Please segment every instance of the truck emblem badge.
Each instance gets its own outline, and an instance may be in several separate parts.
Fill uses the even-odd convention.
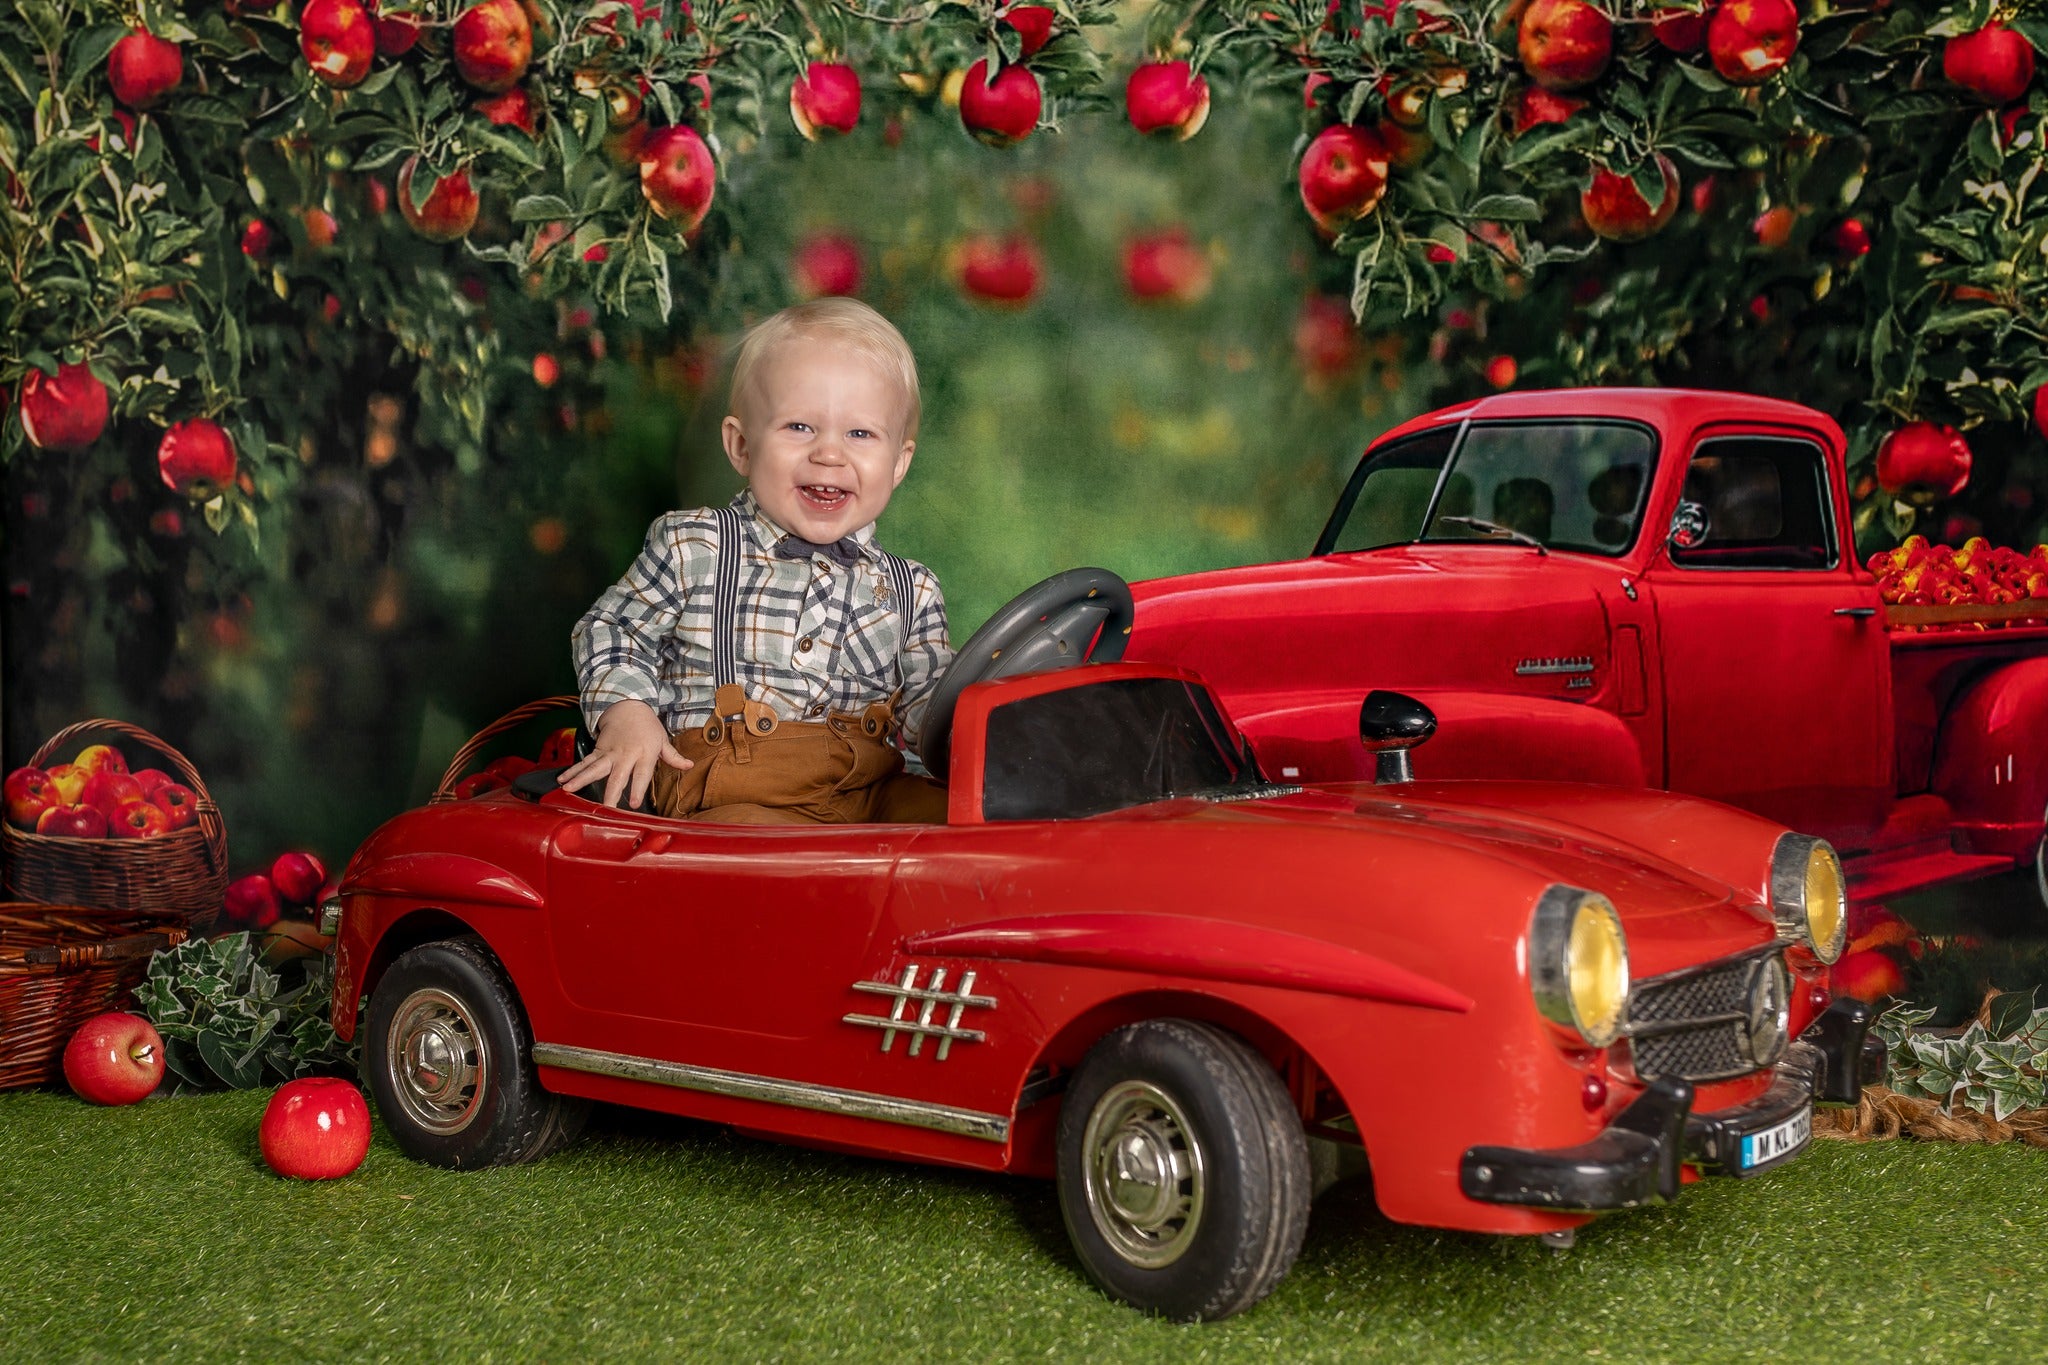
[[[1515,667],[1515,674],[1524,676],[1537,675],[1592,673],[1596,667],[1592,656],[1555,656],[1522,659]]]
[[[907,1055],[917,1057],[927,1036],[938,1038],[935,1060],[946,1061],[952,1042],[985,1042],[986,1034],[980,1030],[960,1027],[962,1016],[969,1006],[993,1009],[998,1002],[991,996],[972,994],[977,972],[963,972],[957,991],[945,991],[947,968],[934,968],[926,987],[917,986],[918,964],[907,964],[898,983],[858,981],[851,984],[851,990],[893,997],[894,1002],[888,1017],[850,1013],[843,1016],[844,1023],[882,1029],[881,1051],[890,1052],[898,1032],[911,1034]],[[935,1014],[941,1005],[950,1007],[944,1023],[934,1021]],[[916,1018],[906,1017],[911,1001],[920,1002]]]

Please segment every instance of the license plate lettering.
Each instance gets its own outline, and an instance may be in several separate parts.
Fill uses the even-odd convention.
[[[1764,1130],[1743,1137],[1741,1147],[1741,1169],[1750,1170],[1800,1150],[1809,1142],[1811,1135],[1811,1111],[1807,1110]]]

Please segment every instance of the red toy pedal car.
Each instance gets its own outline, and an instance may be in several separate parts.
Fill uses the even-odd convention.
[[[1869,1008],[1826,999],[1823,963],[1840,950],[1844,915],[1840,867],[1826,844],[1711,801],[1566,783],[1405,781],[1405,749],[1429,735],[1430,717],[1407,699],[1374,693],[1360,720],[1383,781],[1319,787],[1272,783],[1198,676],[1175,667],[1112,662],[1130,618],[1129,592],[1112,574],[1077,569],[1020,598],[967,646],[933,706],[928,762],[951,777],[947,824],[735,828],[608,809],[535,775],[504,791],[399,815],[359,849],[341,883],[334,1025],[345,1038],[364,1032],[364,1066],[385,1125],[412,1156],[454,1168],[534,1159],[572,1136],[593,1098],[716,1121],[762,1136],[871,1155],[1054,1177],[1077,1254],[1111,1296],[1174,1318],[1219,1318],[1257,1302],[1300,1249],[1312,1194],[1310,1139],[1362,1148],[1382,1210],[1397,1221],[1497,1233],[1567,1233],[1596,1213],[1670,1200],[1696,1174],[1750,1175],[1795,1157],[1807,1143],[1813,1104],[1857,1098]]]

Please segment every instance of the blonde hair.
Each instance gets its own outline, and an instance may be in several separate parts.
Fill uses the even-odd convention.
[[[921,398],[914,354],[897,328],[871,306],[854,299],[832,296],[786,307],[750,328],[738,345],[731,378],[731,403],[735,408],[751,381],[754,371],[776,347],[801,336],[841,343],[862,355],[900,385],[908,404],[904,440],[915,439],[921,416]]]

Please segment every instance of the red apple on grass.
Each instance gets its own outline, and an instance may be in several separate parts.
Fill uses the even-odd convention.
[[[341,1178],[359,1169],[371,1140],[371,1115],[360,1091],[350,1082],[334,1078],[303,1078],[281,1085],[268,1103],[259,1128],[259,1144],[265,1162],[281,1176],[311,1180]]]
[[[1297,174],[1301,200],[1317,227],[1335,236],[1348,224],[1371,212],[1383,197],[1391,164],[1384,140],[1373,130],[1355,125],[1336,124],[1322,130],[1305,151]]]
[[[20,391],[20,417],[27,440],[41,450],[78,451],[90,446],[103,433],[109,414],[108,392],[104,385],[83,362],[61,364],[54,378],[35,367],[28,370]]]
[[[148,799],[165,811],[169,821],[169,828],[174,831],[195,824],[197,795],[191,788],[179,783],[167,781],[148,793]]]
[[[234,485],[238,466],[235,447],[227,432],[216,423],[206,419],[193,419],[171,425],[159,443],[158,456],[159,472],[167,488],[194,501],[205,502]]]
[[[1794,54],[1799,42],[1798,10],[1792,0],[1724,0],[1707,25],[1707,50],[1717,71],[1725,80],[1738,85],[1759,85],[1784,68]]]
[[[1187,61],[1149,62],[1135,68],[1128,79],[1126,89],[1126,111],[1131,124],[1141,133],[1166,133],[1184,141],[1199,132],[1208,117],[1211,102],[1208,81],[1192,71]]]
[[[978,59],[968,70],[961,88],[959,107],[963,124],[974,137],[992,146],[1005,147],[1024,141],[1035,130],[1042,110],[1042,93],[1036,77],[1022,65],[1004,65],[990,82],[987,59]]]
[[[791,271],[798,293],[807,298],[836,295],[849,296],[859,293],[864,275],[859,245],[851,238],[836,232],[819,232],[805,238],[792,256]],[[542,762],[548,764],[544,748]],[[573,728],[567,732],[573,738]]]
[[[276,891],[267,874],[258,873],[245,876],[229,884],[224,895],[222,913],[229,922],[243,928],[254,930],[266,929],[278,919],[281,909]]]
[[[452,38],[452,51],[458,74],[469,84],[490,94],[505,91],[518,82],[525,73],[532,55],[532,25],[518,0],[482,0],[464,11],[455,22]]]
[[[280,855],[273,863],[269,875],[273,887],[284,901],[297,905],[310,905],[326,879],[326,870],[321,860],[314,854],[302,851],[289,851]]]
[[[1045,6],[1012,4],[998,14],[998,21],[1012,28],[1020,35],[1022,55],[1029,56],[1041,49],[1050,38],[1056,18],[1055,11]]]
[[[1942,56],[1943,76],[1989,104],[2004,104],[2021,98],[2034,74],[2034,53],[2031,43],[2019,33],[1995,21],[1971,33],[1949,38],[1944,45]]]
[[[15,770],[6,777],[4,787],[5,820],[19,829],[33,831],[43,812],[59,804],[59,799],[48,773],[40,768],[25,766]]]
[[[108,77],[115,99],[130,109],[145,110],[155,106],[180,83],[182,72],[182,53],[179,44],[159,38],[145,30],[137,29],[115,42],[107,58]]]
[[[1973,456],[1965,439],[1952,428],[1920,420],[1889,433],[1879,445],[1876,460],[1876,473],[1880,487],[1888,493],[1914,501],[1927,502],[1960,494],[1969,482]]]
[[[962,289],[978,300],[1006,307],[1024,307],[1036,293],[1043,274],[1043,261],[1035,243],[1018,233],[999,237],[981,233],[965,241],[958,250],[958,271]]]
[[[109,826],[106,815],[95,807],[79,804],[48,807],[38,818],[34,833],[43,836],[94,839],[107,837]]]
[[[1586,0],[1532,0],[1522,12],[1518,27],[1517,49],[1523,67],[1535,82],[1550,90],[1571,90],[1592,83],[1602,75],[1610,62],[1613,44],[1613,24],[1606,14]]]
[[[300,16],[300,51],[315,77],[332,88],[345,89],[359,85],[370,73],[377,51],[377,28],[359,0],[308,0]]]
[[[147,1019],[129,1012],[106,1012],[88,1018],[72,1035],[63,1052],[62,1071],[73,1092],[91,1103],[111,1106],[130,1104],[147,1097],[162,1082],[165,1066],[162,1038]]]
[[[1581,196],[1581,212],[1589,227],[1602,238],[1623,242],[1639,241],[1659,231],[1675,216],[1680,198],[1680,186],[1675,164],[1661,153],[1656,158],[1664,193],[1654,209],[1629,176],[1616,173],[1604,167],[1596,167],[1591,183]]]
[[[475,224],[480,205],[479,195],[469,179],[466,167],[459,168],[437,180],[423,203],[415,207],[412,190],[415,175],[421,159],[415,154],[405,162],[398,175],[398,200],[402,216],[415,233],[431,241],[446,242],[463,238]]]
[[[790,94],[790,111],[794,124],[805,139],[815,141],[825,132],[850,133],[858,123],[861,107],[862,92],[858,75],[851,66],[840,63],[812,62],[792,84]]]
[[[671,126],[648,135],[640,151],[639,170],[642,193],[654,212],[688,233],[702,222],[712,201],[716,183],[716,167],[706,143],[695,130],[686,126]]]

